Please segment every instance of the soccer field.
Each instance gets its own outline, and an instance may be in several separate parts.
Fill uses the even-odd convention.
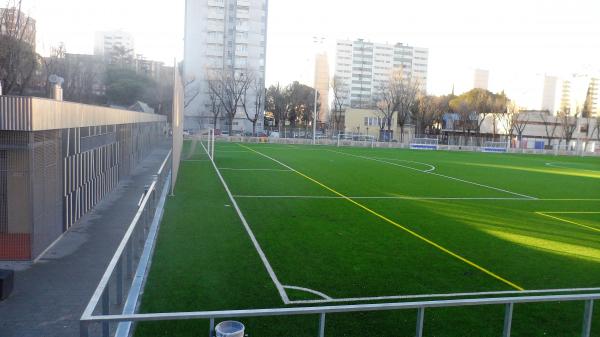
[[[186,142],[175,194],[168,202],[143,299],[142,312],[167,312],[303,306],[544,294],[558,294],[600,291],[600,158],[590,158],[387,149],[321,147],[262,144],[216,143],[214,167],[202,148]],[[517,304],[514,315],[513,336],[578,336],[581,330],[583,303]],[[496,336],[502,333],[503,306],[427,310],[425,336]],[[409,336],[414,334],[415,311],[328,315],[327,336]],[[316,336],[317,317],[243,319],[249,336]],[[209,329],[206,321],[143,323],[137,328],[137,336],[199,336]],[[600,310],[595,310],[592,336],[600,336]]]

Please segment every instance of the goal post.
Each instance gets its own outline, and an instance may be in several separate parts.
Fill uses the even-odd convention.
[[[437,138],[413,138],[410,143],[410,149],[421,150],[438,150],[439,143]]]
[[[504,153],[508,152],[509,142],[507,141],[503,141],[499,142],[495,141],[486,141],[482,147],[481,146],[481,150],[482,152],[493,153]]]

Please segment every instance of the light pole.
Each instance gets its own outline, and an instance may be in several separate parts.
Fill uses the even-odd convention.
[[[317,70],[317,64],[318,60],[317,59],[318,55],[319,54],[315,53],[315,58],[314,91],[315,91],[314,96],[314,100],[313,123],[313,140],[312,142],[314,146],[316,143],[316,134],[317,114],[317,96],[318,98],[317,81],[318,77]],[[313,43],[318,47],[319,44],[323,44],[323,42],[325,38],[323,37],[315,37],[317,36],[313,37]]]

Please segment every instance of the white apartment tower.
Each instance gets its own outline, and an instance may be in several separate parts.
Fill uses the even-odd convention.
[[[341,40],[337,42],[335,76],[348,88],[349,94],[347,104],[354,108],[371,108],[374,104],[377,88],[388,80],[393,71],[401,69],[406,77],[418,81],[422,90],[426,92],[427,84],[428,62],[429,54],[428,49],[410,46],[400,43],[394,45],[373,43],[360,39],[355,41]]]
[[[252,74],[264,87],[266,55],[268,6],[268,0],[186,0],[184,60],[184,77],[189,86],[186,90],[185,128],[198,130],[212,127],[213,121],[207,78],[209,73],[220,71],[234,71],[240,74]],[[246,119],[243,109],[239,108],[232,125],[232,129],[238,131],[252,131],[252,123]],[[226,118],[221,115],[217,122],[217,128],[228,130]],[[263,117],[260,116],[256,125],[258,131],[263,129]],[[249,92],[248,101],[254,102],[253,93]]]
[[[133,57],[134,53],[135,46],[133,37],[130,33],[118,30],[116,31],[112,31],[96,32],[95,36],[94,55],[110,58],[114,52],[115,48],[122,48],[126,51]]]
[[[474,83],[473,88],[477,89],[481,89],[488,90],[489,86],[489,76],[490,74],[488,70],[480,69],[475,69],[474,74]]]

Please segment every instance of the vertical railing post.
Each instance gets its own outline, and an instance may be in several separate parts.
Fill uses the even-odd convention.
[[[593,307],[594,301],[592,300],[589,300],[585,301],[585,307],[583,321],[582,337],[589,337],[591,333],[592,316],[593,312]]]
[[[107,285],[102,295],[102,315],[109,315],[110,311],[110,306],[109,289],[110,287],[111,286]],[[102,321],[102,336],[105,337],[109,337],[109,323],[108,321],[104,321],[103,323]]]
[[[417,316],[416,329],[416,337],[422,337],[423,335],[424,318],[424,314],[425,308],[421,307],[422,308],[418,308]]]
[[[321,313],[320,315],[319,324],[319,332],[318,337],[324,337],[325,335],[325,321],[326,315],[325,313]]]
[[[116,279],[116,304],[120,306],[122,304],[123,294],[123,285],[124,281],[123,276],[123,267],[122,258],[119,258],[119,260],[117,264]]]
[[[80,337],[89,337],[89,322],[85,321],[80,321]]]
[[[503,331],[503,337],[510,337],[511,335],[512,320],[514,305],[514,303],[507,303],[505,306],[504,326]]]
[[[135,228],[133,233],[126,248],[126,255],[127,271],[128,279],[132,279],[133,277],[133,247],[135,240]]]
[[[214,331],[215,323],[214,318],[210,318],[209,329],[209,337],[213,337],[214,335]]]

